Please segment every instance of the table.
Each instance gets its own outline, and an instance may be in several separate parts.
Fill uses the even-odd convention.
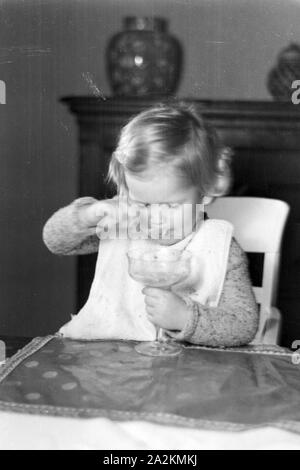
[[[25,337],[7,336],[1,336],[0,334],[0,341],[4,341],[6,346],[6,357],[10,357],[14,355],[18,350],[22,348],[32,340],[33,338],[29,337]]]
[[[300,448],[300,399],[299,366],[290,364],[290,353],[239,349],[222,351],[208,348],[186,348],[178,358],[150,358],[138,355],[134,350],[134,342],[112,341],[81,342],[52,337],[35,339],[9,361],[6,368],[7,377],[0,376],[0,448],[53,448],[134,449],[268,448]],[[290,433],[291,428],[298,433]]]

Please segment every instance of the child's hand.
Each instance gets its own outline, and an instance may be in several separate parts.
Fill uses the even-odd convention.
[[[148,318],[152,323],[159,327],[171,330],[182,330],[187,322],[188,318],[191,313],[190,310],[184,301],[177,295],[170,291],[158,288],[145,287],[142,291],[145,296],[145,301]]]
[[[81,208],[79,215],[82,227],[92,229],[94,229],[99,238],[113,237],[117,236],[117,231],[118,227],[124,227],[127,231],[127,226],[131,219],[130,212],[128,209],[128,201],[126,197],[115,197],[115,198],[98,201],[86,207]]]
[[[134,223],[138,232],[138,221],[141,209],[139,205],[134,203],[129,203],[127,196],[119,196],[111,199],[101,200],[82,208],[79,215],[82,227],[86,228],[95,229],[95,233],[101,238],[106,238],[111,236],[115,237],[120,233],[126,236],[132,224]]]
[[[81,215],[85,220],[85,222],[88,226],[95,227],[104,217],[109,218],[111,222],[117,222],[118,210],[119,207],[125,211],[126,201],[120,198],[114,198],[112,199],[101,200],[85,208],[85,213]]]

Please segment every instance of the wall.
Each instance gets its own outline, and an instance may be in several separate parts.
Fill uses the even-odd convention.
[[[159,15],[169,18],[171,32],[179,38],[185,50],[185,68],[178,95],[202,98],[245,99],[269,99],[265,84],[265,78],[279,50],[291,41],[300,42],[298,31],[300,20],[300,1],[259,0],[97,0],[25,0],[0,1],[0,78],[7,83],[7,104],[0,106],[0,140],[1,144],[0,173],[0,303],[0,334],[25,335],[43,335],[54,331],[74,312],[75,296],[75,259],[52,256],[43,245],[41,235],[43,224],[53,211],[76,197],[78,169],[76,125],[73,118],[58,100],[60,96],[78,94],[92,94],[84,73],[89,72],[96,85],[105,95],[110,93],[105,71],[104,51],[108,38],[121,28],[121,18],[126,15]]]

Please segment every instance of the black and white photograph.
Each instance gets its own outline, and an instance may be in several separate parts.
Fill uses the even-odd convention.
[[[300,0],[0,0],[0,450],[93,450],[97,464],[136,467],[140,465],[176,465],[201,466],[203,450],[300,450]]]

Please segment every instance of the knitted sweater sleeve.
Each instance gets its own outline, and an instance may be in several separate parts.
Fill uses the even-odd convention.
[[[246,255],[236,241],[233,239],[230,249],[227,272],[219,304],[217,307],[210,307],[194,302],[191,308],[191,313],[187,322],[182,332],[167,331],[168,335],[177,339],[200,345],[215,347],[226,347],[239,346],[247,344],[253,340],[258,327],[258,310],[251,284],[248,271],[248,263]]]
[[[81,207],[95,203],[97,200],[91,197],[83,197],[78,199],[77,199],[67,206],[60,209],[50,217],[44,226],[42,235],[44,243],[51,252],[58,255],[77,255],[93,253],[98,251],[99,239],[96,233],[96,227],[87,227],[82,225],[78,213]]]

